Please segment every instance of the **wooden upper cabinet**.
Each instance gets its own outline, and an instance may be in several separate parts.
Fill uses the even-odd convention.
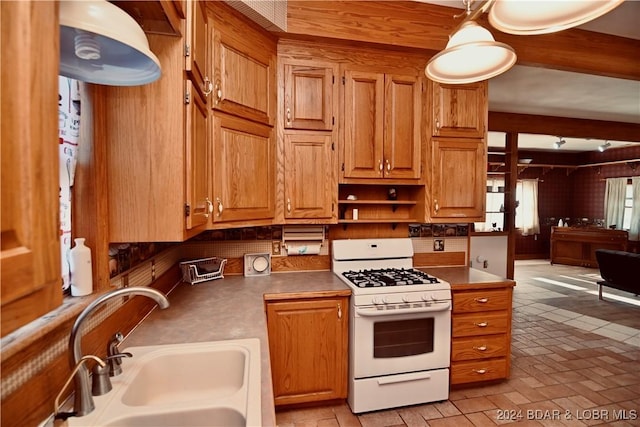
[[[134,242],[183,241],[206,229],[202,217],[205,213],[207,179],[202,180],[206,173],[207,149],[207,112],[197,90],[193,89],[184,69],[184,38],[149,34],[148,38],[151,48],[162,64],[162,77],[155,82],[141,86],[128,87],[96,86],[95,117],[99,117],[95,138],[105,145],[107,152],[109,238],[111,242]]]
[[[426,208],[426,222],[460,221],[465,222],[479,222],[484,221],[485,209],[486,167],[487,158],[484,140],[476,139],[448,138],[431,138],[431,191],[426,195],[432,199],[427,199]]]
[[[273,128],[268,126],[221,113],[215,112],[213,116],[213,202],[214,206],[213,223],[234,221],[272,219],[275,211],[275,146],[273,138]]]
[[[191,229],[207,224],[212,208],[210,188],[210,163],[208,117],[209,110],[205,104],[204,100],[194,88],[194,84],[190,80],[186,80],[187,99],[186,110],[186,183],[186,195],[187,199],[186,228]]]
[[[209,38],[207,13],[204,1],[193,0],[187,3],[187,12],[185,46],[185,58],[186,60],[185,69],[189,77],[194,83],[201,95],[206,98],[211,92],[213,87],[211,80],[208,36]]]
[[[232,10],[220,2],[211,2],[209,6],[213,9],[213,76],[213,107],[217,110],[258,122],[273,126],[275,122],[277,94],[276,87],[276,40],[248,25]]]
[[[2,109],[1,152],[1,236],[2,246],[0,254],[1,284],[1,333],[3,337],[14,330],[47,313],[62,303],[62,292],[59,230],[58,103],[58,61],[57,46],[59,38],[58,7],[56,2],[4,2],[0,3],[2,43],[0,51],[2,58],[12,58],[2,63],[0,93]]]
[[[422,110],[421,96],[422,86],[420,77],[347,70],[344,75],[345,79],[344,96],[344,160],[342,178],[345,183],[354,178],[413,180],[420,180],[421,142],[421,120]]]
[[[463,85],[450,85],[431,82],[433,113],[432,136],[453,137],[486,138],[488,115],[488,86],[487,81]]]
[[[299,219],[308,220],[321,219],[325,222],[331,219],[336,220],[337,186],[334,177],[334,154],[332,137],[330,133],[319,132],[287,131],[284,136],[285,200],[285,220]]]
[[[312,62],[302,64],[284,64],[284,128],[291,129],[324,130],[329,131],[333,129],[334,116],[333,109],[335,78],[337,71],[337,66],[327,65],[316,65]]]

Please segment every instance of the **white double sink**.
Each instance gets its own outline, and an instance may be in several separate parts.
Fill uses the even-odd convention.
[[[155,427],[192,426],[212,427],[259,426],[262,420],[261,409],[260,343],[258,338],[185,344],[132,347],[124,349],[134,357],[123,359],[121,375],[111,378],[113,389],[103,396],[94,397],[96,410],[86,416],[69,418],[69,426],[151,426]]]

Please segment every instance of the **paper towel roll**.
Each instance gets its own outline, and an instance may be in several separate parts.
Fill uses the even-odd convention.
[[[321,243],[287,243],[287,255],[291,256],[292,255],[316,255],[320,253],[321,247]]]

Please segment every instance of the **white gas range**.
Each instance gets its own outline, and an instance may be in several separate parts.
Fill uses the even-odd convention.
[[[350,317],[349,386],[348,401],[353,412],[358,413],[387,408],[444,400],[448,399],[451,322],[451,293],[449,283],[412,268],[413,244],[410,238],[334,240],[332,250],[332,269],[352,290]]]

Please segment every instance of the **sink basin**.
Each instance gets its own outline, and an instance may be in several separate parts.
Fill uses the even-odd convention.
[[[96,409],[86,416],[69,418],[70,427],[79,426],[152,426],[157,427],[172,426],[222,426],[226,427],[245,426],[260,426],[262,421],[261,397],[260,342],[258,338],[184,344],[132,347],[123,350],[133,354],[132,358],[122,359],[123,374],[112,378],[113,389],[105,395],[94,397]]]
[[[239,427],[247,425],[245,417],[239,412],[231,408],[217,407],[219,408],[204,409],[189,411],[178,411],[165,414],[135,415],[116,419],[104,425],[104,427],[171,427],[188,425],[196,427]],[[186,425],[185,420],[189,420]]]
[[[159,354],[143,364],[132,380],[130,385],[122,397],[122,403],[132,406],[153,405],[161,405],[205,399],[214,400],[234,394],[243,386],[245,371],[248,360],[247,349],[240,347],[235,347],[228,349],[205,348],[195,351],[175,351],[169,350],[164,354]]]

